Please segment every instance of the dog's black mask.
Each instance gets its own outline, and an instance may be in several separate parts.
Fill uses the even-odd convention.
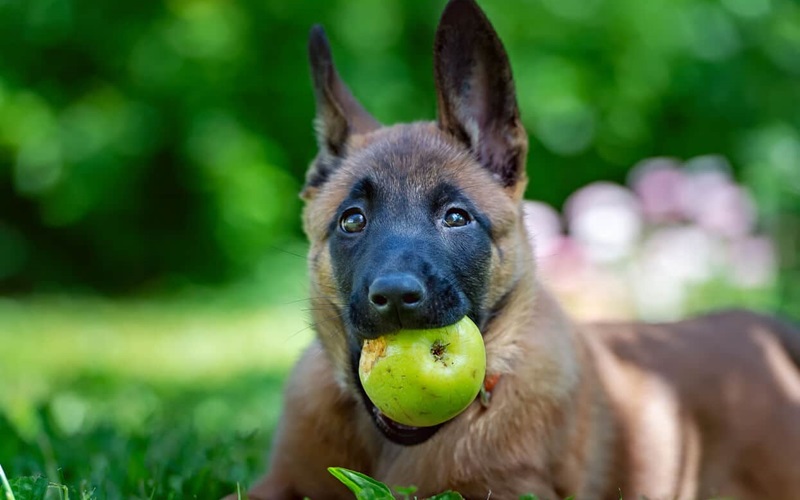
[[[405,329],[435,328],[452,324],[467,315],[479,326],[486,319],[483,304],[488,283],[491,254],[491,229],[488,219],[455,185],[446,182],[414,184],[409,178],[395,173],[390,180],[365,177],[355,182],[348,196],[339,207],[330,229],[330,250],[335,279],[344,308],[354,375],[358,382],[357,365],[364,340]],[[417,444],[432,436],[437,428],[409,428],[391,421],[377,411],[361,389],[365,403],[385,436],[400,444]]]

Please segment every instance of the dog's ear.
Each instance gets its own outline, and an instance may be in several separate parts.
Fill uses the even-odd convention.
[[[306,199],[315,188],[323,183],[344,155],[348,139],[353,134],[365,133],[380,127],[379,123],[359,104],[339,76],[334,64],[329,43],[323,28],[318,24],[311,29],[308,48],[312,80],[316,103],[316,115],[314,123],[319,149],[319,155],[309,170],[302,196]]]
[[[443,12],[435,38],[434,52],[435,64],[435,77],[438,105],[438,126],[467,145],[475,156],[504,186],[521,195],[526,179],[525,166],[527,151],[527,136],[520,119],[510,65],[504,47],[486,16],[474,0],[450,0]]]

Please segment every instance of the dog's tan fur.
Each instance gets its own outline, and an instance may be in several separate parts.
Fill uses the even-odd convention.
[[[440,121],[383,127],[365,113],[338,78],[323,42],[312,39],[312,55],[319,112],[317,126],[322,151],[309,172],[303,225],[310,240],[309,267],[316,338],[299,361],[288,382],[283,417],[275,437],[269,474],[248,493],[253,499],[350,498],[348,491],[325,471],[331,465],[359,470],[393,486],[416,485],[420,497],[453,488],[468,498],[511,499],[528,492],[549,500],[574,495],[580,500],[629,498],[690,499],[723,496],[745,499],[800,499],[800,344],[796,333],[774,319],[746,312],[721,313],[672,324],[615,324],[575,326],[537,281],[532,251],[521,217],[526,142],[512,96],[493,103],[504,109],[506,130],[488,138],[469,105],[457,95],[460,84],[446,66],[453,23],[461,23],[487,43],[478,46],[477,63],[501,59],[491,77],[473,78],[470,90],[501,85],[514,94],[503,48],[472,0],[452,0],[447,24],[437,36],[437,82]],[[476,402],[424,443],[406,448],[384,439],[355,393],[342,316],[343,306],[337,293],[328,245],[328,227],[355,180],[367,174],[389,188],[411,192],[409,204],[423,202],[412,194],[443,180],[456,184],[491,219],[493,248],[487,302],[498,308],[484,329],[488,373],[501,375],[487,408]]]

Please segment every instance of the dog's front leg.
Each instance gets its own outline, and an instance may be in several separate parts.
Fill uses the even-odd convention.
[[[368,437],[376,432],[357,401],[336,383],[330,360],[315,341],[302,356],[289,379],[285,395],[283,414],[274,438],[271,454],[269,471],[248,493],[248,498],[264,500],[281,500],[308,497],[317,499],[336,498],[352,498],[347,489],[328,473],[327,467],[338,466],[368,472],[370,463],[368,447],[365,443],[376,440]]]

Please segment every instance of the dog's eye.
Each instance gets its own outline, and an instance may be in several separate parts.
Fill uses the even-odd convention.
[[[470,220],[470,216],[465,210],[456,208],[450,208],[446,213],[443,220],[446,226],[451,227],[461,227],[469,224]]]
[[[350,208],[344,212],[340,221],[340,226],[343,231],[349,233],[355,233],[360,232],[366,227],[366,218],[360,208]]]

